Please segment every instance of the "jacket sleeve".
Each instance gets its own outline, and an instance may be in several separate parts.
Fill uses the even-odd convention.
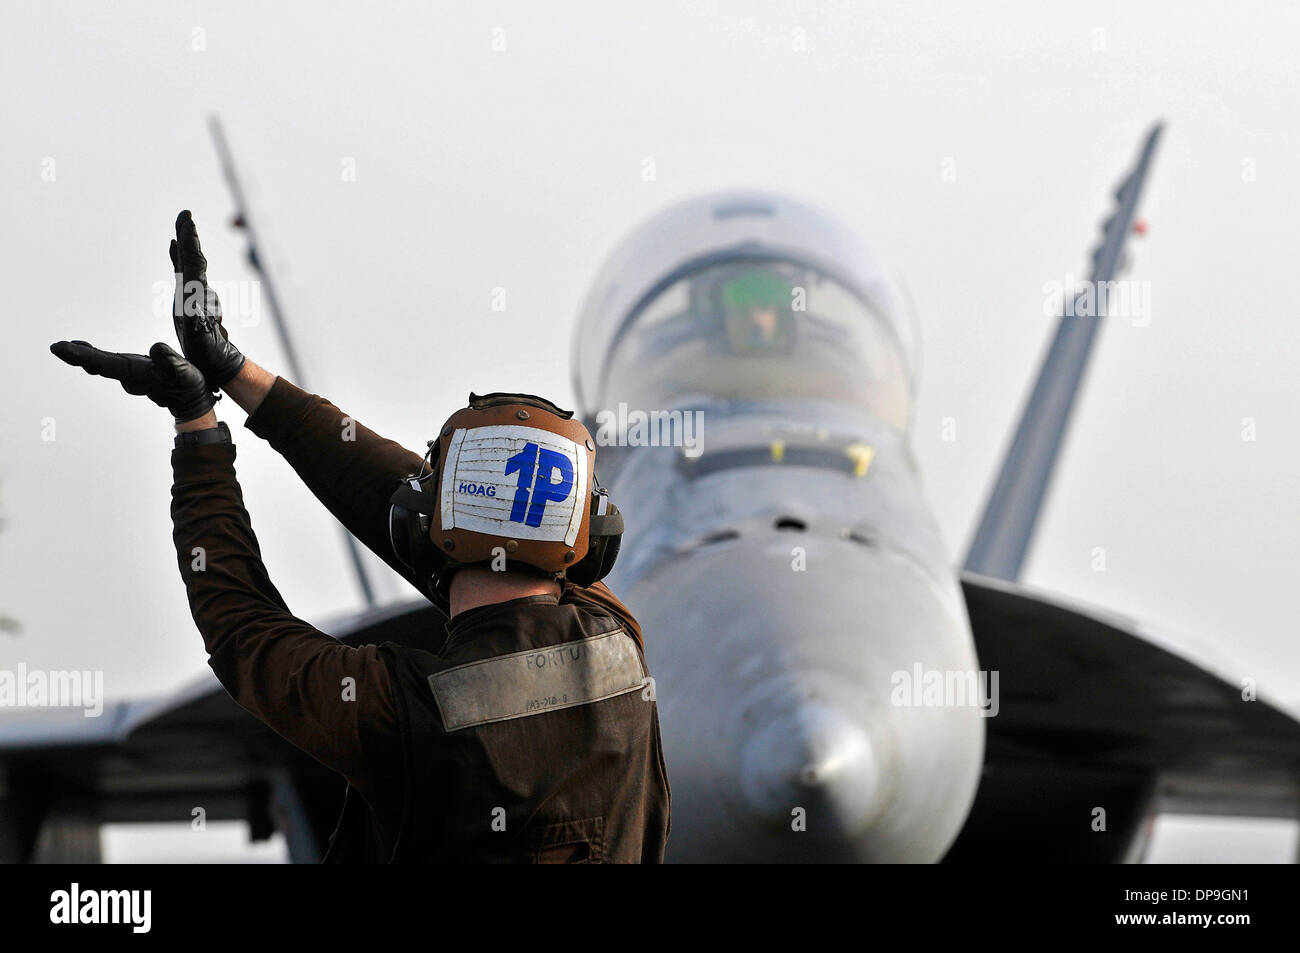
[[[178,563],[195,623],[203,637],[212,670],[237,703],[290,742],[342,775],[364,792],[374,778],[393,772],[386,753],[397,730],[390,677],[376,647],[350,648],[292,615],[270,580],[235,477],[235,446],[225,443],[173,450],[172,459],[174,477],[171,510]]]
[[[285,379],[278,377],[270,392],[246,421],[246,427],[267,442],[288,461],[308,488],[347,530],[416,588],[411,571],[396,558],[388,533],[389,500],[403,477],[422,471],[422,457],[366,428],[324,398],[306,393]]]

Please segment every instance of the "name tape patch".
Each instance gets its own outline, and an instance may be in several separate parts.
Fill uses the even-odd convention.
[[[429,676],[428,681],[447,731],[539,714],[543,712],[587,704],[639,689],[645,684],[646,674],[634,642],[622,628],[607,633],[540,649],[531,649],[460,665]]]

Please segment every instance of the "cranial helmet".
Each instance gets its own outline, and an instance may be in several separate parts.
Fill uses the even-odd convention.
[[[413,570],[436,604],[447,612],[450,578],[456,569],[479,563],[510,570],[524,568],[585,587],[604,577],[614,565],[623,527],[623,519],[595,478],[595,444],[588,430],[572,413],[533,395],[493,393],[482,397],[471,393],[468,406],[453,413],[429,445],[428,466],[404,479],[390,501],[390,536],[397,558]]]

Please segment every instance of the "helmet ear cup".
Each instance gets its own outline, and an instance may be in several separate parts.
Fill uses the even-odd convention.
[[[598,488],[593,494],[593,513],[600,513],[592,516],[591,533],[588,551],[584,558],[566,572],[566,579],[581,588],[586,588],[607,576],[614,566],[621,544],[623,521],[621,514],[615,505],[610,501],[604,488]]]
[[[433,475],[429,474],[423,477],[413,475],[404,479],[390,499],[389,524],[390,543],[398,560],[412,572],[418,585],[432,595],[433,577],[443,562],[442,554],[433,546],[429,535],[432,522],[430,492],[425,484]]]
[[[600,579],[599,570],[602,563],[601,555],[606,547],[607,539],[602,538],[598,540],[592,540],[587,553],[582,560],[565,572],[565,579],[572,584],[581,588],[587,588]]]
[[[400,563],[409,568],[414,568],[416,559],[415,550],[411,536],[412,523],[418,521],[421,514],[415,513],[402,504],[390,501],[389,522],[389,536],[394,553]],[[403,481],[402,487],[408,486],[416,481]]]
[[[605,537],[602,548],[600,566],[594,581],[598,581],[608,575],[614,566],[621,546],[621,533],[620,535]]]

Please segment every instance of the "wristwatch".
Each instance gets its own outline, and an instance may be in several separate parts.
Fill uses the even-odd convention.
[[[233,443],[232,438],[227,424],[222,420],[214,428],[185,432],[177,434],[174,445],[176,449],[180,449],[200,446],[217,443]]]

